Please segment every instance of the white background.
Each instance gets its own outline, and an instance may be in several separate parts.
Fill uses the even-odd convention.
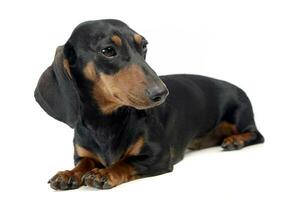
[[[0,93],[1,130],[0,147],[0,199],[108,199],[161,199],[165,198],[184,199],[225,199],[281,199],[281,149],[282,133],[281,129],[282,99],[281,91],[282,83],[281,77],[282,57],[282,11],[281,1],[240,0],[232,1],[225,0],[165,1],[121,1],[116,0],[66,1],[10,1],[0,2]],[[83,21],[104,18],[116,18],[125,22],[135,30],[146,37],[149,42],[147,61],[158,74],[187,73],[195,73],[223,79],[238,85],[246,91],[252,102],[258,127],[266,139],[266,144],[249,147],[239,151],[224,152],[218,147],[187,154],[184,160],[176,165],[172,173],[127,183],[110,190],[101,191],[87,188],[72,191],[56,192],[49,188],[47,180],[59,170],[70,169],[73,163],[72,129],[48,116],[33,99],[33,91],[41,74],[52,62],[56,47],[65,43],[76,25]]]

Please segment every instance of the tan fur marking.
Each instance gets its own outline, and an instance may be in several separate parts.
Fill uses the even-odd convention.
[[[72,76],[70,71],[70,67],[69,63],[67,59],[64,59],[63,62],[63,66],[68,75],[71,80],[72,78]]]
[[[97,181],[103,181],[99,178],[106,177],[108,182],[107,183],[112,187],[119,185],[119,184],[127,182],[139,178],[133,166],[125,162],[126,159],[131,156],[135,156],[139,154],[144,144],[144,137],[140,137],[136,142],[129,147],[122,158],[118,161],[109,167],[107,168],[100,169],[96,168],[90,171],[95,175]],[[85,180],[87,185],[91,185],[93,181],[90,181],[87,179]]]
[[[106,114],[110,114],[111,113],[122,105],[118,99],[117,99],[113,96],[111,91],[109,87],[103,83],[104,81],[100,78],[96,83],[93,90],[93,97],[97,102],[102,112]]]
[[[139,178],[135,169],[133,166],[125,162],[126,159],[131,156],[135,156],[139,154],[144,144],[144,137],[141,136],[136,142],[129,147],[124,155],[121,159],[110,166],[106,168],[98,169],[100,168],[95,168],[91,170],[91,174],[95,175],[94,176],[86,177],[85,182],[85,184],[89,186],[93,186],[93,177],[95,177],[95,180],[99,182],[103,182],[102,178],[106,178],[107,179],[107,183],[112,187],[114,187],[120,184]],[[88,155],[88,152],[85,153]]]
[[[77,155],[81,157],[90,158],[94,160],[95,162],[100,163],[105,166],[105,163],[103,159],[98,155],[92,152],[77,144],[75,144],[75,148]]]
[[[234,134],[238,133],[237,132],[237,129],[235,125],[227,122],[223,122],[219,124],[216,129],[215,134],[219,136],[223,135],[224,136],[228,136]]]
[[[122,41],[120,37],[116,35],[113,35],[111,38],[111,39],[114,43],[116,45],[120,47],[121,45],[122,47]]]
[[[125,157],[131,156],[135,156],[139,154],[144,144],[144,139],[145,138],[141,137],[137,140],[137,142],[130,146],[125,154]]]
[[[106,114],[108,114],[112,112],[116,109],[123,105],[127,105],[129,106],[133,105],[136,107],[140,106],[140,107],[148,105],[150,103],[147,98],[145,94],[145,88],[147,83],[143,72],[139,66],[135,64],[132,65],[124,68],[124,69],[113,75],[100,74],[99,79],[96,83],[93,93],[95,98],[99,105],[101,110]]]
[[[114,187],[120,184],[139,178],[136,174],[138,174],[137,173],[134,168],[134,167],[128,164],[123,161],[121,161],[108,168],[98,169],[97,167],[90,171],[92,172],[90,173],[94,175],[96,181],[101,182],[102,182],[102,178],[106,177],[107,181],[108,184],[112,187]],[[84,179],[87,186],[93,186],[93,176],[89,178]]]
[[[253,138],[253,134],[249,132],[245,132],[247,133],[236,134],[238,135],[232,135],[224,139],[224,142],[227,144],[231,144],[235,142],[237,142],[241,145],[243,145],[247,142],[251,140]]]
[[[116,109],[118,108],[118,104],[115,101],[115,100],[111,94],[109,88],[102,82],[100,78],[96,76],[96,68],[94,63],[93,62],[89,62],[85,67],[84,66],[83,73],[86,78],[94,83],[94,87],[92,93],[94,99],[96,100],[100,107],[103,113],[110,113],[111,111]]]
[[[134,180],[138,178],[138,176],[136,176],[136,172],[133,166],[121,161],[122,162],[120,162],[109,168],[108,172],[109,182],[110,185],[115,186],[119,185],[119,184]]]
[[[233,124],[223,121],[214,129],[202,137],[195,138],[188,146],[188,148],[193,150],[206,148],[218,145],[222,142],[223,138],[230,136],[234,134],[237,134],[237,130],[234,124]]]
[[[143,37],[142,36],[138,34],[134,34],[133,38],[134,36],[134,40],[139,46],[141,44]]]
[[[96,76],[95,65],[94,66],[93,62],[89,62],[85,67],[84,66],[83,73],[86,78],[91,81],[95,81]]]

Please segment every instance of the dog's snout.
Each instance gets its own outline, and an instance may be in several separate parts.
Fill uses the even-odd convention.
[[[150,100],[156,103],[164,100],[168,94],[168,91],[166,87],[163,87],[155,86],[147,90],[148,98],[149,96]]]

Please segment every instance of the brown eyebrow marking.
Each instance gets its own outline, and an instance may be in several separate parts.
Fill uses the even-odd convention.
[[[115,45],[120,46],[122,45],[122,41],[120,37],[116,35],[113,35],[111,38],[111,39],[114,43]]]
[[[140,45],[143,39],[143,37],[142,36],[138,34],[134,34],[134,36],[133,37],[135,42],[139,45]]]

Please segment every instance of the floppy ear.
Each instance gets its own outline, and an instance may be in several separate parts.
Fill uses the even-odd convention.
[[[67,60],[64,55],[64,46],[59,46],[56,51],[55,58],[51,66],[47,68],[41,76],[39,80],[38,84],[35,90],[34,95],[36,100],[39,104],[48,114],[54,118],[67,124],[71,127],[74,128],[78,120],[80,112],[80,104],[78,91],[73,81],[70,73],[69,64],[68,60]],[[69,51],[67,48],[65,51]]]

